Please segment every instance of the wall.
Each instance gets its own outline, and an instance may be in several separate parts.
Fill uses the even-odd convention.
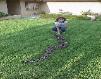
[[[74,2],[72,1],[77,2],[96,2],[101,0],[42,0],[45,2],[72,2],[70,1]]]
[[[8,13],[6,1],[0,1],[0,12]]]
[[[33,10],[26,10],[25,5],[25,1],[20,1],[21,11],[21,15],[24,16],[33,16],[34,12],[35,13],[37,12]]]
[[[25,5],[24,1],[20,1],[21,11],[21,15],[26,15],[26,12]]]
[[[47,4],[50,10],[50,13],[58,13],[60,8],[61,9],[64,11],[68,11],[73,13],[74,14],[79,15],[81,11],[86,11],[90,9],[92,11],[96,12],[101,13],[101,3],[99,2],[47,2]],[[47,7],[47,6],[46,5],[46,7]]]
[[[20,15],[21,13],[20,1],[18,0],[9,0],[5,1],[7,2],[8,13],[11,15]]]
[[[45,2],[43,3],[41,3],[40,6],[40,11],[43,12],[49,13],[50,11],[50,10],[47,3]]]

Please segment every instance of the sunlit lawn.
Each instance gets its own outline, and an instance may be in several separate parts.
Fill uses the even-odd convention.
[[[101,21],[98,21],[92,22],[88,20],[70,20],[69,23],[68,31],[64,34],[66,36],[65,37],[69,43],[69,47],[65,49],[60,50],[56,50],[48,59],[35,65],[36,64],[24,64],[20,61],[26,60],[32,58],[32,57],[36,59],[38,57],[43,53],[44,53],[43,50],[49,45],[53,45],[57,43],[51,31],[51,29],[53,25],[54,20],[44,19],[29,20],[25,20],[21,19],[22,20],[8,20],[0,21],[0,79],[101,79]]]

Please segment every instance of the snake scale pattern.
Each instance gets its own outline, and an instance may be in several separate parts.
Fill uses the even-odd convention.
[[[58,44],[53,46],[49,46],[43,51],[44,53],[42,56],[36,59],[32,59],[34,58],[30,59],[29,59],[25,61],[21,61],[24,63],[28,64],[29,63],[33,63],[41,61],[48,59],[49,56],[53,54],[51,53],[54,53],[55,50],[66,48],[68,47],[68,43],[65,39],[63,35],[61,34],[57,35],[59,34],[54,34],[55,37],[58,42]]]

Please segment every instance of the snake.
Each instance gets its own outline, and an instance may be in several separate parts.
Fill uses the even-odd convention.
[[[51,54],[52,56],[52,52],[53,54],[56,50],[66,48],[68,47],[68,43],[65,39],[64,35],[62,34],[54,34],[55,39],[57,40],[58,44],[49,46],[43,51],[43,53],[39,58],[35,59],[34,58],[23,61],[22,62],[26,64],[31,63],[29,64],[38,62],[48,59]]]

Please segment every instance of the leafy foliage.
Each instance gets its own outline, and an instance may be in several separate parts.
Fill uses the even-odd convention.
[[[7,16],[7,14],[2,12],[0,12],[0,17]]]

